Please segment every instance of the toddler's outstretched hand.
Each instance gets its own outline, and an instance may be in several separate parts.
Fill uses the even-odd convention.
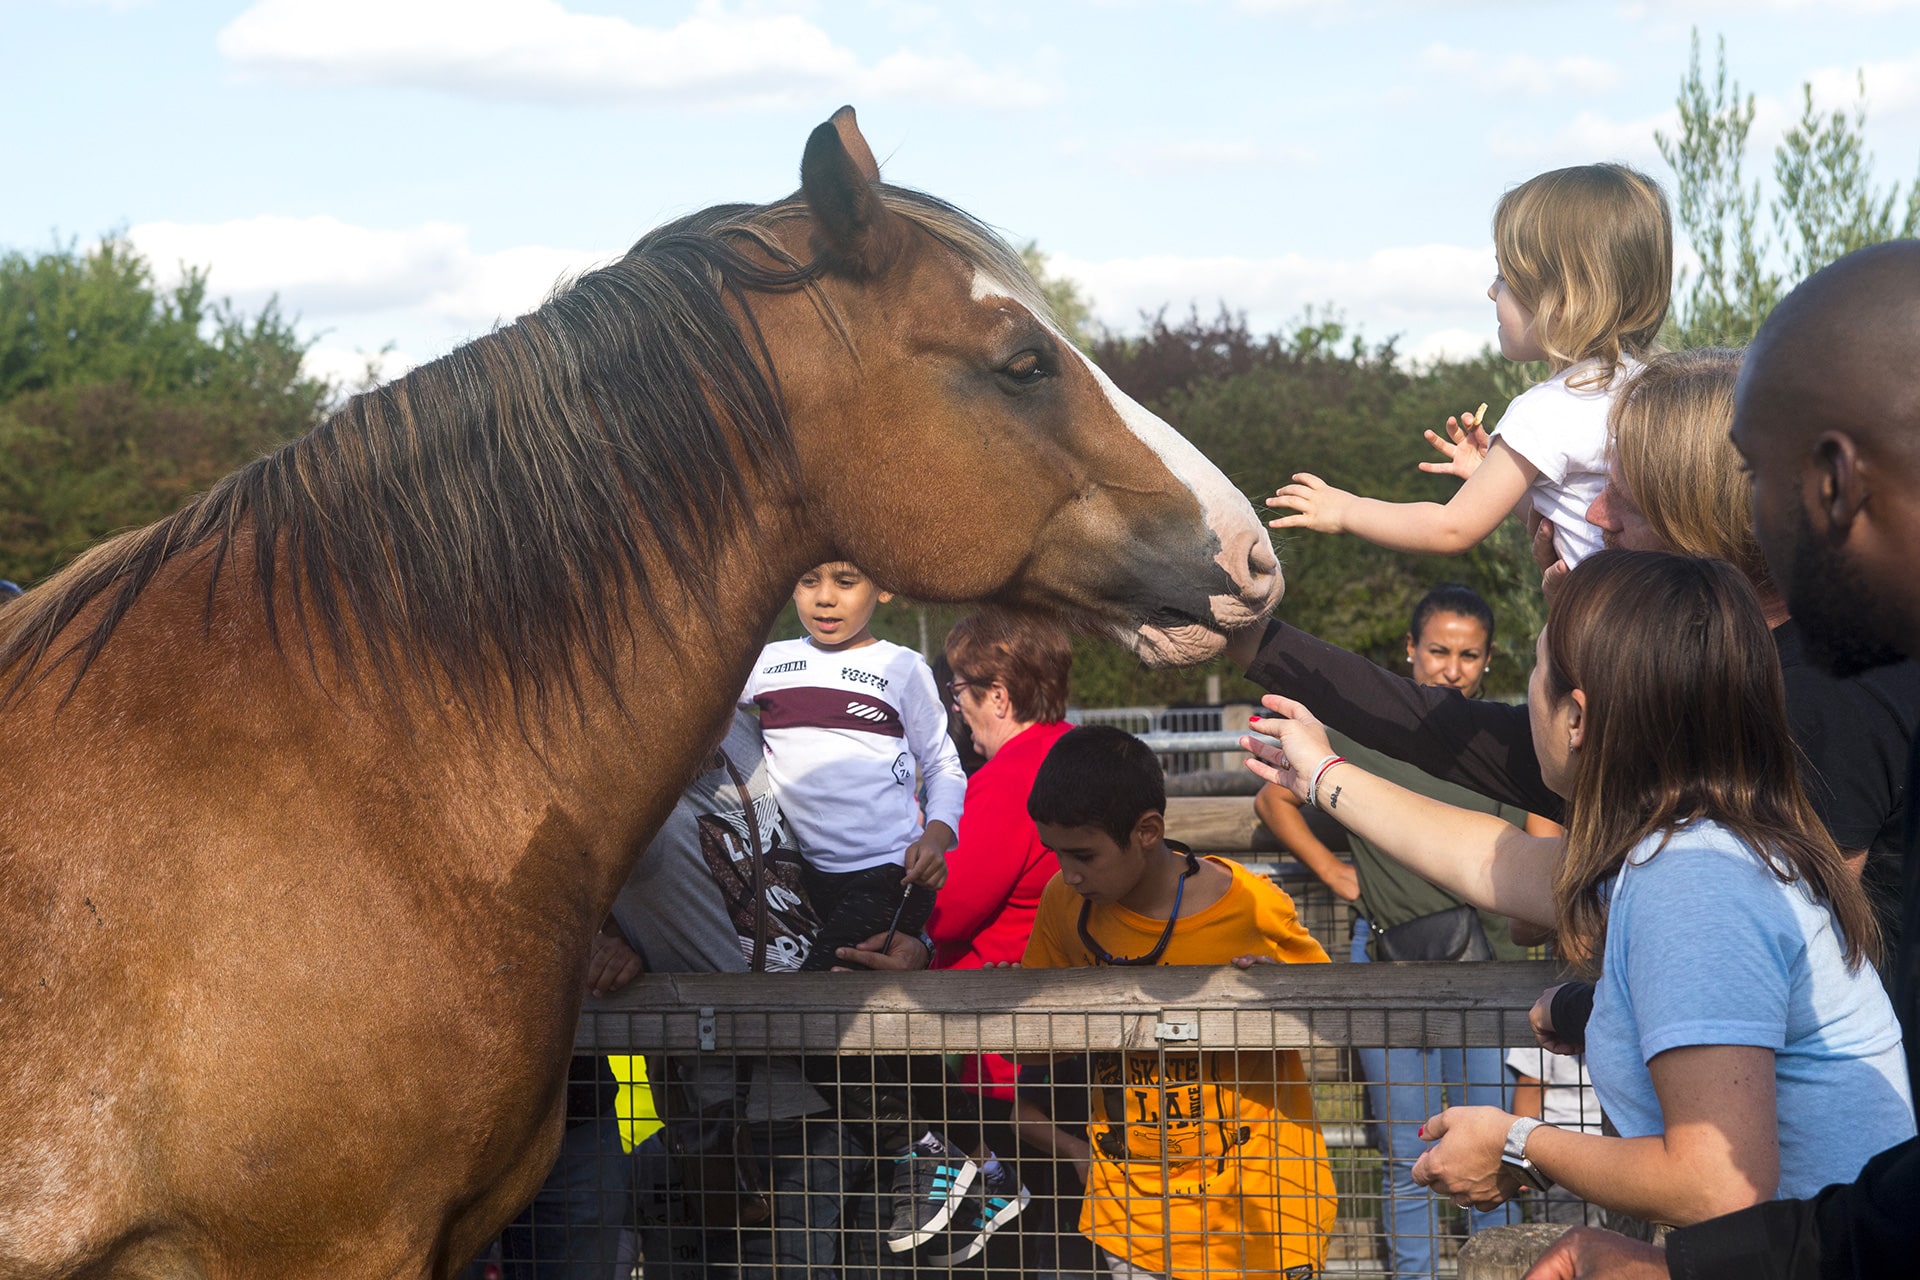
[[[1424,433],[1426,440],[1448,460],[1442,463],[1426,462],[1418,464],[1421,471],[1455,476],[1464,481],[1477,471],[1490,447],[1490,438],[1484,427],[1485,403],[1476,411],[1449,418],[1446,424],[1448,439],[1443,439],[1430,429]]]
[[[1345,515],[1354,498],[1353,494],[1329,485],[1318,477],[1308,473],[1297,473],[1292,477],[1293,483],[1277,490],[1275,496],[1265,501],[1269,508],[1290,508],[1299,514],[1284,516],[1267,522],[1274,528],[1305,528],[1324,533],[1340,533],[1345,531]]]

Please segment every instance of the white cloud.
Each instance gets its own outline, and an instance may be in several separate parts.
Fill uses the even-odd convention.
[[[1136,329],[1140,314],[1166,307],[1170,314],[1183,314],[1190,305],[1209,316],[1223,303],[1232,311],[1245,311],[1255,331],[1272,331],[1298,317],[1307,306],[1331,302],[1375,339],[1404,333],[1412,350],[1424,350],[1437,341],[1447,353],[1476,352],[1494,335],[1492,309],[1484,294],[1494,269],[1492,247],[1433,244],[1384,249],[1354,260],[1291,254],[1268,258],[1155,256],[1097,261],[1050,255],[1049,271],[1075,279],[1093,299],[1096,318],[1113,329]]]
[[[1710,15],[1734,11],[1741,15],[1751,15],[1757,10],[1770,10],[1778,12],[1810,11],[1876,14],[1920,10],[1920,0],[1664,0],[1659,6],[1638,2],[1623,3],[1619,7],[1620,16],[1630,20],[1639,20],[1655,13],[1663,19],[1678,19],[1699,15]]]
[[[1815,70],[1804,78],[1812,85],[1815,107],[1820,110],[1851,109],[1859,97],[1861,78],[1865,82],[1867,106],[1870,120],[1884,112],[1901,112],[1920,104],[1920,54],[1903,59],[1891,59],[1845,67],[1829,67]],[[1800,104],[1796,93],[1793,105],[1796,119]]]
[[[302,371],[306,376],[320,378],[349,393],[387,381],[406,372],[421,361],[395,347],[369,349],[322,341],[309,348],[303,360]]]
[[[216,223],[151,222],[134,226],[127,234],[168,283],[183,265],[209,268],[209,290],[252,312],[276,295],[284,313],[299,317],[301,332],[322,337],[308,364],[357,384],[367,357],[391,341],[398,349],[381,362],[390,376],[539,306],[558,281],[614,256],[617,251],[521,246],[490,252],[475,250],[465,225],[435,221],[405,228],[369,228],[324,216],[298,218],[265,216]]]
[[[1222,140],[1191,140],[1146,147],[1142,154],[1156,161],[1173,166],[1207,168],[1239,167],[1253,163],[1261,157],[1260,148],[1249,142]]]
[[[356,315],[403,308],[423,310],[448,321],[483,328],[536,307],[558,278],[613,255],[532,245],[483,254],[472,249],[465,225],[432,221],[409,228],[383,229],[356,226],[325,215],[305,218],[262,216],[219,223],[153,222],[134,226],[129,234],[143,254],[164,274],[180,264],[210,266],[209,289],[251,306],[278,292],[286,308],[326,316]]]
[[[260,0],[218,33],[220,53],[243,73],[310,83],[423,89],[497,100],[783,108],[833,99],[908,99],[974,106],[1028,107],[1057,98],[1058,89],[1012,72],[984,69],[962,54],[900,50],[867,63],[805,16],[789,12],[733,12],[716,0],[703,0],[675,26],[645,27],[621,17],[570,12],[555,0]]]
[[[1623,161],[1649,167],[1661,162],[1654,134],[1658,130],[1672,135],[1678,131],[1677,109],[1670,107],[1655,115],[1622,122],[1597,111],[1582,111],[1548,135],[1523,133],[1509,127],[1498,128],[1489,136],[1489,148],[1493,155],[1528,161],[1540,167],[1608,161]]]
[[[1537,97],[1564,95],[1570,93],[1601,94],[1614,88],[1621,82],[1619,68],[1603,59],[1574,55],[1546,58],[1525,54],[1494,56],[1437,42],[1421,52],[1420,60],[1427,67],[1444,75],[1451,85],[1481,91]]]
[[[944,28],[947,15],[936,5],[919,0],[866,0],[865,9],[876,16],[891,30],[902,33],[931,31]]]
[[[1449,328],[1430,332],[1414,341],[1405,349],[1405,355],[1410,364],[1429,365],[1440,361],[1469,359],[1479,355],[1484,350],[1495,345],[1494,328],[1490,325],[1479,329]]]

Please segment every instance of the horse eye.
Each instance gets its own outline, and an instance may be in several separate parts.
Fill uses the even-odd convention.
[[[1018,383],[1031,383],[1045,376],[1047,372],[1040,353],[1030,350],[1019,353],[1002,368],[1002,373]]]

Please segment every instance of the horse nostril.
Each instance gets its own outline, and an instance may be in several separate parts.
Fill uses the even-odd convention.
[[[1276,555],[1264,539],[1257,539],[1250,549],[1248,560],[1249,578],[1256,581],[1269,577],[1277,571],[1279,567]]]

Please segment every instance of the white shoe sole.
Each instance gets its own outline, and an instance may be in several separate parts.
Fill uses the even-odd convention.
[[[1022,1184],[1017,1198],[1009,1201],[998,1213],[988,1220],[970,1244],[958,1251],[944,1256],[930,1259],[936,1265],[956,1265],[970,1260],[983,1252],[989,1237],[1001,1227],[1021,1214],[1031,1201],[1031,1192]]]
[[[942,1232],[952,1220],[953,1213],[971,1187],[980,1167],[969,1158],[963,1163],[950,1188],[946,1201],[931,1220],[914,1233],[901,1237],[888,1236],[886,1242],[890,1251],[897,1253],[908,1252],[926,1243]]]

